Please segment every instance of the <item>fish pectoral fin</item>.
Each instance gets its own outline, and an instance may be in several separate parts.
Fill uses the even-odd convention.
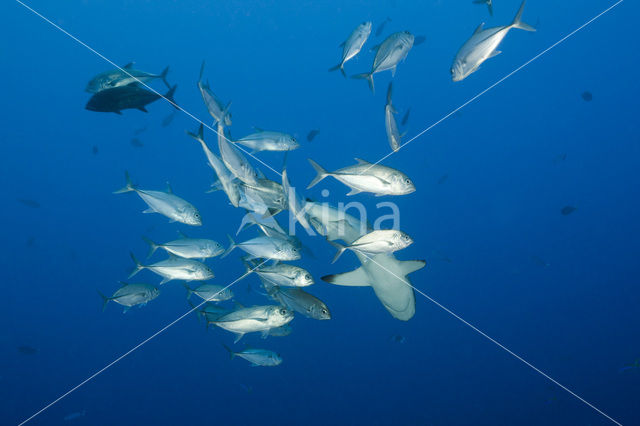
[[[148,208],[142,211],[142,213],[148,214],[152,213],[156,213],[155,209],[154,209],[151,207]]]
[[[474,30],[473,35],[474,35],[482,31],[483,30],[484,22],[483,22]]]
[[[234,340],[234,343],[236,343],[240,340],[241,340],[244,335],[244,333],[236,333],[236,336]]]
[[[352,271],[344,273],[339,274],[327,275],[320,278],[324,281],[335,285],[348,286],[355,286],[357,287],[370,286],[369,280],[367,275],[363,268],[361,267]]]
[[[352,188],[350,192],[345,195],[350,196],[351,196],[359,193],[363,191],[360,190],[355,188]]]
[[[164,277],[162,281],[158,284],[162,285],[172,280],[171,278],[165,277]]]
[[[424,260],[412,260],[408,261],[401,261],[401,263],[400,267],[402,271],[403,275],[407,275],[420,269],[421,269],[426,266],[426,261]]]
[[[392,69],[391,67],[391,71],[392,77],[394,77],[396,72],[397,67],[395,65]]]
[[[488,58],[490,58],[494,57],[498,55],[503,52],[498,50],[494,50],[489,56]]]

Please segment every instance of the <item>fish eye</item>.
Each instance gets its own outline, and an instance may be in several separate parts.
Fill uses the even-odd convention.
[[[406,180],[405,178],[405,183],[410,184],[411,182],[411,180],[407,178]]]
[[[328,313],[326,309],[323,308],[322,311],[323,314],[327,314]]]
[[[284,316],[285,314],[286,316],[286,311],[285,309],[281,309],[280,312],[280,314]]]
[[[308,280],[312,279],[311,278],[310,274],[305,274],[304,278]]]

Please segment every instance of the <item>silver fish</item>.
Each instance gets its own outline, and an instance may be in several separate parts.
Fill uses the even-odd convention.
[[[279,306],[267,305],[265,306],[257,306],[246,308],[241,308],[222,316],[211,323],[219,327],[236,334],[235,342],[241,339],[244,334],[259,331],[265,334],[270,329],[282,326],[292,321],[294,316],[293,312]]]
[[[125,307],[123,312],[125,312],[130,308],[137,305],[146,305],[146,303],[156,298],[159,294],[158,288],[149,284],[130,284],[121,282],[121,288],[116,291],[111,297],[107,297],[100,293],[99,293],[103,300],[103,312],[110,300]]]
[[[234,142],[248,147],[252,149],[252,153],[263,151],[290,151],[299,148],[299,144],[294,137],[286,133],[271,131],[259,130],[259,131],[234,141]]]
[[[275,285],[289,287],[305,287],[314,284],[313,278],[308,271],[300,267],[283,263],[279,263],[271,265],[264,264],[257,266],[251,263],[245,262],[248,272],[254,272],[259,276],[267,280]]]
[[[349,250],[371,256],[378,254],[388,254],[405,248],[412,244],[413,240],[410,236],[403,232],[398,230],[374,230],[357,239],[352,243],[346,246],[343,246],[335,242],[329,241],[338,250],[332,262],[335,262],[345,250]]]
[[[317,175],[308,186],[307,189],[311,188],[327,176],[331,176],[350,187],[351,191],[347,194],[348,196],[364,192],[373,192],[376,196],[389,195],[404,195],[414,192],[416,189],[412,181],[404,173],[386,166],[374,165],[363,160],[355,158],[358,164],[346,167],[333,172],[328,172],[313,160],[309,159],[309,161],[316,171]]]
[[[153,74],[138,70],[133,68],[134,63],[132,62],[122,66],[123,70],[119,69],[112,70],[101,73],[92,78],[87,85],[85,90],[90,93],[97,93],[103,90],[117,87],[126,86],[130,84],[140,82],[145,83],[158,78],[162,79],[169,88],[171,86],[165,81],[170,67],[166,67],[161,74]]]
[[[231,118],[231,114],[229,113],[230,101],[225,107],[221,101],[211,90],[208,82],[205,84],[202,80],[205,64],[204,60],[201,66],[200,75],[198,83],[198,87],[207,108],[210,114],[214,119],[214,125],[219,122],[224,126],[231,126],[232,123]]]
[[[264,179],[258,179],[256,185],[247,184],[243,182],[240,183],[240,187],[244,192],[245,196],[247,194],[252,197],[260,199],[267,208],[279,211],[287,208],[287,202],[282,185],[272,180],[263,178]]]
[[[236,233],[237,236],[244,228],[253,225],[263,225],[275,230],[283,234],[285,232],[280,226],[273,216],[264,217],[253,212],[248,212],[243,218],[239,227]]]
[[[292,310],[312,319],[321,320],[326,320],[331,319],[331,315],[329,309],[326,304],[319,299],[305,291],[297,287],[282,287],[267,284],[265,287],[269,295],[288,309]],[[263,283],[267,283],[263,279]]]
[[[457,53],[450,71],[453,81],[461,81],[477,70],[484,61],[501,53],[497,48],[510,30],[514,28],[521,29],[527,31],[535,31],[535,28],[521,21],[521,18],[526,1],[523,1],[513,21],[510,25],[483,29],[484,22],[478,26],[471,37],[463,45]]]
[[[373,74],[387,70],[391,70],[393,76],[395,76],[396,66],[405,59],[413,45],[414,41],[414,37],[409,31],[404,31],[391,34],[379,45],[373,48],[376,52],[371,71],[368,73],[354,75],[352,78],[361,79],[366,79],[372,92],[375,92],[374,87]]]
[[[131,278],[143,269],[147,269],[163,277],[162,284],[172,280],[182,280],[186,281],[199,280],[203,281],[213,278],[214,274],[208,266],[196,260],[182,258],[171,255],[168,259],[149,265],[142,265],[131,252],[130,255],[135,264],[135,268],[129,276]]]
[[[326,203],[317,203],[311,200],[307,199],[305,205],[309,222],[319,234],[328,238],[329,240],[344,239],[345,235],[351,235],[352,232],[356,232],[358,236],[364,235],[371,228],[369,224],[358,219],[353,216],[348,214],[342,209],[338,209]]]
[[[329,69],[329,71],[334,71],[339,69],[345,77],[344,65],[346,62],[354,57],[361,51],[362,47],[367,40],[371,32],[372,26],[372,22],[363,22],[355,28],[349,37],[339,46],[343,48],[342,58],[339,64]]]
[[[145,237],[142,238],[149,244],[150,248],[147,258],[151,257],[156,250],[160,248],[170,253],[183,258],[194,259],[203,259],[214,257],[223,253],[224,249],[221,244],[213,240],[207,239],[198,239],[185,237],[164,243],[157,243]]]
[[[284,169],[282,173],[282,185],[284,193],[287,199],[288,208],[295,219],[306,231],[313,235],[313,229],[308,222],[306,217],[304,204],[293,187],[291,187],[286,169]]]
[[[184,284],[184,286],[187,291],[187,299],[193,294],[199,297],[206,301],[211,302],[217,302],[229,300],[233,298],[233,292],[228,288],[223,287],[219,285],[211,284],[203,284],[194,289],[190,288],[188,285]]]
[[[487,5],[490,16],[493,16],[493,7],[492,0],[473,0],[473,3],[476,4],[485,4]]]
[[[237,244],[229,235],[230,245],[223,255],[223,257],[227,256],[234,248],[238,247],[250,255],[248,259],[260,258],[285,261],[297,260],[301,258],[300,249],[294,245],[288,240],[283,238],[264,236],[257,237],[247,241]]]
[[[292,329],[290,325],[288,324],[282,326],[274,328],[269,329],[266,334],[261,337],[264,339],[269,336],[280,337],[284,337],[289,335],[292,333]]]
[[[249,348],[243,350],[239,352],[234,352],[225,345],[223,345],[228,352],[229,352],[232,360],[236,356],[240,357],[250,362],[254,366],[276,366],[282,364],[282,359],[280,355],[270,350]]]
[[[128,173],[125,171],[126,187],[114,192],[116,194],[131,192],[136,192],[150,208],[143,211],[143,213],[159,213],[167,217],[173,221],[175,221],[190,225],[198,226],[202,225],[202,221],[200,213],[194,206],[183,199],[173,194],[169,186],[167,192],[137,189],[132,183]]]
[[[400,134],[395,118],[396,111],[392,104],[392,83],[390,83],[388,88],[387,97],[387,102],[385,106],[385,125],[387,137],[390,145],[393,151],[400,149],[402,135]]]
[[[247,184],[256,185],[258,176],[256,171],[236,146],[227,139],[224,135],[224,127],[218,122],[218,145],[222,160],[231,173],[236,177]]]

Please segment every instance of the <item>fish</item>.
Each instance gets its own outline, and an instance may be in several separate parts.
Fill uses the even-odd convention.
[[[521,29],[527,31],[535,31],[535,28],[521,21],[521,17],[526,0],[524,0],[519,9],[511,24],[506,26],[501,26],[484,29],[482,23],[477,27],[473,34],[463,45],[456,54],[454,61],[450,70],[453,82],[461,81],[476,71],[484,61],[501,53],[497,48],[510,30],[514,28]]]
[[[388,254],[405,248],[413,243],[413,239],[407,234],[398,230],[374,230],[357,239],[351,244],[344,246],[336,242],[327,240],[338,250],[332,262],[333,264],[338,259],[345,250],[349,250],[371,256],[378,254]]]
[[[133,133],[135,137],[139,135],[147,130],[147,126],[143,126],[143,127],[135,129]]]
[[[185,236],[179,239],[170,241],[162,244],[155,242],[148,238],[143,236],[143,240],[150,246],[150,249],[147,258],[151,257],[155,252],[159,248],[179,257],[190,259],[199,259],[203,260],[209,258],[215,257],[223,253],[224,249],[221,244],[213,240],[207,239],[189,238]]]
[[[29,236],[27,239],[26,243],[27,247],[34,247],[36,244],[36,238],[33,236]]]
[[[194,289],[190,288],[187,284],[183,284],[187,292],[187,298],[189,299],[193,293],[194,294],[199,297],[206,301],[211,302],[217,302],[229,300],[233,298],[233,292],[228,288],[223,287],[219,285],[211,284],[203,284],[198,287]]]
[[[292,135],[285,133],[273,131],[260,130],[256,132],[234,141],[234,143],[243,145],[252,149],[251,154],[262,151],[289,151],[294,150],[300,147],[300,145]]]
[[[174,110],[168,115],[164,118],[163,119],[161,123],[162,127],[168,127],[172,122],[177,114],[177,111]]]
[[[554,157],[553,162],[557,164],[558,163],[562,161],[566,160],[567,156],[567,155],[565,152]]]
[[[21,354],[26,355],[32,355],[37,353],[38,351],[38,349],[27,345],[20,345],[22,346],[18,346],[17,349]]]
[[[237,356],[250,362],[254,366],[276,366],[282,364],[282,359],[280,355],[275,352],[269,350],[248,348],[238,352],[235,352],[225,345],[223,345],[230,355],[231,359]]]
[[[179,108],[173,98],[177,85],[170,88],[167,93],[163,96],[134,84],[126,86],[122,86],[103,90],[93,95],[86,104],[85,109],[97,112],[112,112],[121,115],[123,110],[128,109],[137,109],[144,112],[148,112],[145,106],[161,98],[167,99],[177,110]]]
[[[282,171],[282,185],[284,193],[286,197],[289,210],[295,220],[311,235],[314,235],[313,230],[306,217],[305,213],[306,209],[304,204],[293,187],[290,184],[286,168]],[[294,227],[293,223],[289,226]]]
[[[99,151],[99,150],[98,146],[94,145],[92,148],[92,153],[93,155],[97,155]]]
[[[636,359],[633,363],[626,365],[621,368],[620,368],[619,372],[623,372],[629,370],[635,370],[640,369],[640,359]]]
[[[316,129],[312,129],[307,135],[307,141],[311,142],[320,132],[320,131]]]
[[[307,198],[305,206],[310,223],[319,234],[326,237],[330,240],[345,239],[353,240],[366,233],[371,227],[366,221],[362,221],[346,213],[344,209],[340,209],[333,207],[327,203],[317,203]]]
[[[306,270],[300,267],[283,263],[278,263],[270,265],[264,264],[256,265],[256,264],[245,261],[245,265],[247,268],[247,272],[253,272],[277,286],[294,287],[305,287],[314,284],[313,276]]]
[[[236,335],[235,343],[241,339],[246,333],[255,332],[262,332],[265,336],[270,329],[280,327],[292,321],[294,317],[294,313],[292,311],[280,306],[268,305],[245,308],[242,307],[218,318],[210,323],[228,331],[235,333]]]
[[[244,228],[253,225],[263,225],[275,230],[283,234],[284,234],[284,230],[280,226],[273,216],[268,216],[266,217],[259,215],[254,212],[248,212],[243,218],[239,227],[236,233],[237,236]]]
[[[551,265],[543,259],[538,256],[534,255],[532,255],[531,258],[533,262],[540,266],[544,267],[548,267]]]
[[[209,166],[213,169],[217,176],[220,186],[223,190],[234,207],[238,207],[240,200],[240,192],[237,185],[234,181],[235,177],[225,165],[223,161],[214,154],[208,147],[204,140],[203,129],[203,125],[201,122],[197,134],[191,132],[187,132],[188,135],[200,143],[208,161]],[[219,138],[223,138],[223,135],[219,135]]]
[[[331,314],[326,304],[316,297],[298,287],[282,287],[275,285],[267,285],[267,291],[270,296],[288,309],[299,313],[309,318],[320,320],[327,320],[331,319]]]
[[[332,176],[352,189],[346,196],[354,195],[362,192],[369,192],[373,193],[377,196],[388,195],[404,195],[412,193],[416,190],[415,186],[409,177],[398,170],[376,164],[372,164],[364,160],[356,158],[357,164],[343,168],[333,172],[328,172],[313,160],[309,159],[309,161],[317,173],[317,175],[308,186],[307,189],[311,188],[327,176]]]
[[[232,122],[229,110],[231,103],[230,101],[225,107],[220,99],[211,91],[209,84],[202,81],[203,74],[205,65],[205,61],[203,61],[201,67],[199,80],[197,84],[205,104],[210,114],[214,119],[214,125],[218,123],[224,126],[231,126]]]
[[[169,186],[167,192],[137,189],[132,183],[128,172],[125,172],[126,186],[123,188],[114,192],[114,194],[133,192],[137,193],[149,207],[142,213],[158,213],[164,215],[172,221],[175,221],[189,225],[198,226],[202,226],[202,219],[198,210],[191,204],[174,194]]]
[[[144,144],[137,138],[132,138],[130,142],[132,146],[137,147],[144,147]]]
[[[85,91],[91,93],[98,93],[105,90],[129,85],[135,83],[146,83],[156,79],[162,79],[169,88],[169,85],[166,81],[166,77],[169,71],[169,67],[166,67],[161,74],[153,74],[138,70],[133,68],[134,62],[130,62],[122,67],[122,69],[115,69],[101,73],[92,78],[87,85]]]
[[[426,36],[420,35],[418,36],[416,36],[414,40],[414,46],[418,46],[422,44],[426,41]]]
[[[239,183],[239,187],[242,194],[247,197],[260,201],[267,210],[272,210],[271,215],[275,214],[275,211],[280,211],[287,208],[287,199],[285,195],[283,187],[280,183],[265,178],[263,179],[258,179],[255,185],[249,184],[243,182]],[[260,213],[264,213],[262,210]]]
[[[258,175],[256,171],[236,146],[227,139],[224,135],[224,127],[218,122],[218,145],[222,160],[226,167],[232,174],[243,182],[254,185],[257,184]]]
[[[578,208],[568,205],[561,209],[561,214],[566,216],[574,212]]]
[[[24,205],[24,206],[29,207],[34,209],[39,208],[41,207],[40,203],[36,201],[31,199],[17,198],[17,201]]]
[[[404,336],[400,335],[394,335],[392,336],[391,336],[390,340],[393,342],[402,344],[405,343],[406,339]]]
[[[64,421],[68,421],[75,420],[84,416],[85,416],[87,411],[85,410],[81,410],[83,411],[71,413],[67,415],[63,418]]]
[[[392,83],[389,83],[387,95],[387,102],[385,106],[385,125],[387,137],[389,143],[391,148],[394,152],[400,149],[401,143],[401,137],[404,136],[400,134],[395,118],[396,111],[392,104]]]
[[[129,253],[135,265],[129,276],[130,279],[143,269],[147,269],[163,277],[160,285],[173,280],[191,281],[196,280],[202,281],[214,278],[214,272],[205,264],[195,260],[181,258],[170,254],[170,258],[148,265],[144,265],[139,262],[133,253]]]
[[[127,312],[131,307],[139,305],[144,306],[150,301],[158,297],[159,293],[159,289],[151,284],[140,283],[136,284],[129,284],[125,282],[120,282],[121,287],[110,297],[108,297],[99,292],[103,302],[102,310],[104,311],[109,301],[112,301],[121,305],[124,306],[124,312]]]
[[[488,8],[489,13],[493,18],[493,7],[492,0],[473,0],[474,5],[475,4],[479,4],[483,5],[486,4]]]
[[[235,243],[231,236],[228,237],[230,241],[230,245],[221,257],[226,257],[231,251],[237,247],[249,254],[248,260],[252,259],[261,258],[274,260],[287,261],[297,260],[301,258],[300,250],[288,240],[265,236],[260,236],[238,244]]]
[[[438,179],[437,184],[441,184],[445,183],[448,179],[448,174],[444,174]]]
[[[392,78],[395,74],[397,65],[406,58],[414,43],[414,36],[407,31],[393,33],[389,36],[379,45],[373,48],[376,53],[370,73],[355,74],[352,78],[359,79],[366,79],[372,92],[375,92],[373,76],[376,73],[388,70],[392,71]]]
[[[207,328],[211,322],[216,320],[222,316],[232,312],[232,310],[220,306],[214,302],[205,302],[200,309],[199,308],[196,312],[199,317],[205,319],[207,323]],[[191,305],[192,309],[196,310],[197,306],[192,304],[189,300],[189,304]]]
[[[387,17],[384,21],[379,24],[376,30],[375,35],[377,37],[381,35],[382,34],[387,23],[392,21],[390,17]]]
[[[404,126],[408,121],[410,115],[411,109],[409,108],[404,115],[401,121],[401,125]]]
[[[372,22],[363,22],[355,28],[348,38],[339,46],[344,48],[343,49],[342,57],[340,63],[328,70],[331,72],[339,69],[346,79],[346,74],[344,70],[344,64],[355,56],[361,51],[362,47],[367,40],[371,32],[372,26]]]
[[[280,337],[284,337],[289,335],[293,332],[292,331],[291,325],[287,324],[282,326],[274,328],[269,329],[262,337],[264,339],[269,336]]]
[[[588,91],[586,91],[582,93],[581,96],[584,101],[588,102],[592,101],[593,97],[592,93]]]

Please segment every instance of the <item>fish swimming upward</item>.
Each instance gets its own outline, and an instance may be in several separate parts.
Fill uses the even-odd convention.
[[[347,39],[339,46],[343,47],[343,52],[341,62],[328,70],[331,72],[339,69],[346,78],[346,74],[344,70],[344,64],[355,56],[361,51],[362,47],[367,40],[371,32],[372,26],[372,22],[363,22],[355,29]]]

